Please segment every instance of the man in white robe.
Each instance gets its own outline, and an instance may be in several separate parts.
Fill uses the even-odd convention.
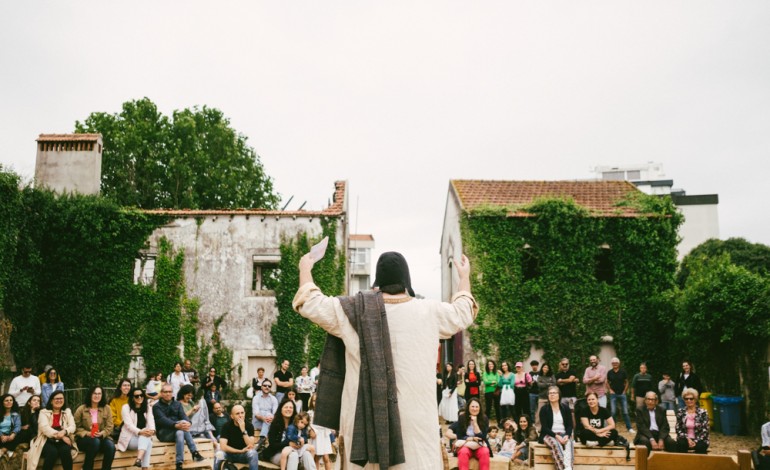
[[[378,271],[375,285],[382,288],[388,324],[396,381],[405,463],[390,467],[394,470],[439,470],[443,468],[438,417],[435,400],[435,371],[439,340],[448,338],[471,325],[478,311],[478,307],[470,291],[470,263],[464,255],[461,261],[455,263],[459,282],[451,303],[414,298],[407,270],[400,293],[387,293],[385,287],[389,285],[380,271],[382,256],[378,262]],[[312,281],[313,258],[308,253],[299,261],[299,289],[293,301],[294,309],[301,315],[317,324],[330,334],[342,339],[345,346],[346,375],[342,395],[340,418],[341,437],[344,441],[346,469],[362,468],[349,462],[361,363],[358,335],[342,308],[339,298],[325,296]],[[385,374],[384,365],[370,364],[372,371],[381,370]],[[378,469],[379,465],[370,463],[364,469]]]

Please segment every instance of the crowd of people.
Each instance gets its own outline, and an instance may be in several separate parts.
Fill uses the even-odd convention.
[[[508,361],[503,361],[498,369],[494,360],[487,360],[483,371],[479,372],[473,359],[456,367],[446,364],[436,377],[439,413],[449,425],[445,435],[458,459],[458,470],[467,470],[471,458],[478,459],[480,470],[489,469],[490,457],[496,453],[523,465],[527,462],[530,442],[538,441],[551,449],[556,468],[563,470],[572,468],[575,441],[591,446],[619,445],[629,447],[626,439],[618,433],[615,420],[619,414],[623,418],[627,431],[634,436],[634,443],[655,451],[707,453],[709,445],[709,415],[698,403],[702,384],[690,361],[683,361],[681,371],[673,381],[669,372],[661,374],[660,380],[653,379],[645,363],[640,364],[638,373],[631,376],[623,369],[617,356],[610,360],[610,370],[600,364],[595,354],[581,373],[571,367],[569,359],[563,357],[558,364],[558,370],[554,375],[549,364],[530,361],[530,372],[523,372],[523,362],[517,362],[512,373]],[[676,410],[676,438],[671,438],[666,410]],[[629,395],[635,411],[636,430],[632,427],[628,406]],[[770,462],[770,446],[756,454]],[[766,425],[768,436],[763,438],[763,446],[770,444],[770,425]],[[585,393],[578,399],[578,386],[584,384]],[[493,413],[500,428],[491,424]],[[507,388],[512,389],[514,394],[506,393]]]

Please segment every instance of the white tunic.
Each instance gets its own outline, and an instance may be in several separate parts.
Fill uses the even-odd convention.
[[[400,303],[385,303],[393,358],[406,463],[389,468],[395,470],[441,470],[443,466],[435,389],[435,374],[439,340],[448,338],[471,325],[478,308],[471,293],[462,291],[454,295],[451,303],[422,299],[413,299]],[[344,312],[338,298],[325,296],[312,282],[301,287],[295,296],[293,306],[301,315],[317,324],[329,333],[342,339],[345,345],[346,373],[341,404],[340,429],[346,453],[347,468],[362,468],[349,462],[358,389],[360,365],[359,338]],[[372,364],[372,371],[384,370],[384,365]],[[363,468],[374,470],[380,467],[376,464],[370,464]],[[340,458],[335,467],[340,468]]]

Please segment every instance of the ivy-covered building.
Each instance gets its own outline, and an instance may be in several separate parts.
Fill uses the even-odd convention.
[[[456,285],[451,264],[463,252],[469,256],[473,267],[472,288],[481,308],[475,327],[442,344],[442,360],[457,363],[484,356],[516,361],[527,359],[533,346],[542,349],[545,359],[553,361],[563,356],[569,357],[577,364],[585,364],[588,355],[598,353],[603,338],[612,337],[615,349],[628,364],[641,360],[663,363],[668,356],[668,345],[660,343],[666,323],[658,321],[658,296],[672,285],[676,267],[677,230],[682,218],[668,197],[647,196],[630,183],[623,181],[502,181],[452,180],[449,185],[441,243],[442,271],[442,295],[445,300],[450,298]]]
[[[321,211],[229,210],[150,210],[145,213],[168,217],[168,223],[152,232],[142,259],[136,260],[135,282],[154,282],[155,260],[164,243],[169,243],[173,250],[184,254],[183,271],[186,298],[196,299],[197,337],[203,342],[215,336],[222,346],[232,351],[233,377],[241,387],[247,385],[260,367],[264,367],[271,378],[276,364],[276,348],[270,332],[277,320],[280,298],[291,298],[297,290],[296,277],[286,272],[297,261],[285,259],[286,249],[299,239],[310,240],[331,236],[326,257],[333,259],[341,252],[344,257],[348,243],[346,182],[337,180],[331,204]],[[347,279],[346,270],[339,278]],[[190,357],[188,349],[182,356]]]

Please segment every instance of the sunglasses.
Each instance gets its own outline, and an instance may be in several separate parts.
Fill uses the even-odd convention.
[[[132,396],[134,397],[132,398],[139,399],[143,399],[144,397],[144,395],[142,394],[136,394]]]
[[[688,401],[693,401],[696,399],[692,397],[684,397],[683,400]]]

